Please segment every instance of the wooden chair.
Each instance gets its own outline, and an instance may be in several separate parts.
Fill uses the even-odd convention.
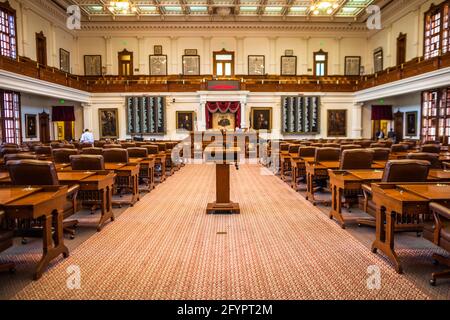
[[[2,252],[9,248],[13,245],[13,239],[14,235],[13,231],[9,230],[8,229],[3,227],[3,226],[7,224],[3,222],[4,216],[4,211],[0,211],[0,252]],[[11,272],[15,272],[15,264],[13,263],[1,263],[0,266],[0,272],[4,272],[7,271]]]
[[[438,203],[430,203],[430,210],[434,216],[435,223],[433,239],[433,243],[450,253],[450,208],[442,205]],[[437,272],[432,274],[432,278],[429,283],[435,287],[437,279],[450,279],[450,269],[441,272]],[[439,263],[444,265],[450,268],[450,258],[434,253],[432,257],[436,264]]]
[[[72,155],[76,155],[78,154],[78,150],[74,149],[66,149],[60,148],[62,149],[56,149],[52,150],[53,157],[53,161],[56,163],[70,163],[70,156]]]

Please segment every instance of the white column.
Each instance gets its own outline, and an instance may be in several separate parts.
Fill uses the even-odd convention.
[[[72,48],[73,48],[73,54],[72,52],[73,59],[71,59],[72,61],[71,73],[74,74],[84,75],[84,64],[79,64],[82,59],[80,56],[79,45],[79,40],[78,36],[74,36],[73,38],[73,42],[74,44]]]
[[[181,74],[182,72],[182,68],[178,69],[178,61],[181,61],[182,58],[178,56],[178,37],[170,37],[171,41],[171,51],[170,58],[169,58],[171,62],[170,74],[176,75],[177,74]]]
[[[50,26],[50,33],[49,37],[50,41],[50,49],[51,47],[49,65],[59,69],[60,65],[59,60],[58,58],[59,54],[56,42],[56,33],[55,29],[56,27],[51,21]]]
[[[247,73],[244,68],[245,68],[244,47],[244,37],[236,37],[237,48],[236,57],[237,61],[236,62],[236,68],[235,73],[238,74],[245,74]]]
[[[334,70],[331,71],[334,73],[328,73],[331,74],[344,74],[344,70],[343,69],[341,73],[341,62],[342,64],[341,55],[341,43],[342,37],[339,37],[335,39],[336,43],[336,52],[334,64]]]
[[[211,36],[207,36],[203,37],[203,46],[204,48],[203,53],[203,57],[199,57],[202,62],[203,67],[201,71],[201,74],[211,74],[213,73],[213,69],[211,67],[212,58],[211,45]]]
[[[245,96],[246,97],[241,97],[240,101],[241,115],[241,128],[244,129],[248,128],[247,120],[247,116],[246,112],[247,108],[247,97]]]
[[[200,102],[197,111],[197,130],[200,131],[206,131],[206,121],[205,117],[206,109],[206,102],[207,104],[206,97],[200,97]]]
[[[84,103],[80,105],[83,107],[83,120],[84,126],[83,130],[88,129],[92,131],[90,132],[94,132],[97,130],[94,130],[93,125],[93,110],[92,105],[87,103]]]
[[[397,63],[393,61],[393,56],[394,56],[393,52],[393,48],[392,44],[394,40],[393,38],[392,29],[392,25],[390,25],[387,30],[388,30],[388,32],[387,39],[388,39],[387,43],[386,58],[386,62],[383,66],[384,70],[385,68],[393,66]]]
[[[276,70],[277,64],[276,53],[277,45],[276,47],[277,37],[270,37],[269,40],[269,65],[265,72],[269,74],[278,74],[280,73]]]
[[[104,37],[105,41],[105,52],[106,56],[105,59],[106,61],[104,62],[106,69],[106,74],[110,75],[114,74],[113,69],[113,58],[112,47],[111,36],[106,36]]]
[[[302,69],[300,70],[300,74],[308,74],[308,70],[310,65],[310,57],[312,54],[311,52],[310,54],[309,41],[310,37],[303,37],[302,40],[304,40],[305,44],[305,56],[302,60],[300,55],[299,60],[303,62],[302,65]]]
[[[20,46],[19,44],[19,55],[24,56],[30,57],[28,45],[29,47],[29,42],[28,35],[29,37],[28,30],[28,18],[27,16],[29,11],[29,7],[23,4],[22,5],[22,20],[21,18],[22,26],[22,41]]]
[[[352,129],[351,138],[358,139],[362,138],[362,134],[363,130],[362,125],[362,111],[363,103],[355,103],[352,108]]]
[[[137,74],[144,75],[142,74],[147,74],[149,73],[145,70],[147,64],[145,60],[145,37],[139,36],[138,38],[137,36],[138,44],[138,54],[137,58],[139,71]]]

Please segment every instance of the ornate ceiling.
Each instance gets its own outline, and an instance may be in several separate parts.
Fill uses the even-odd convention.
[[[68,5],[80,5],[84,20],[101,21],[121,20],[125,21],[136,20],[203,21],[220,21],[224,20],[245,21],[259,20],[278,21],[334,21],[338,22],[361,21],[366,17],[366,7],[372,4],[378,4],[382,6],[390,2],[386,0],[117,0],[113,1],[107,0],[51,0],[65,9]]]

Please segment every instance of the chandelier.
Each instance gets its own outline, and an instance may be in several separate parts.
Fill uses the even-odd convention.
[[[115,1],[110,1],[109,4],[108,9],[111,13],[118,14],[124,14],[135,13],[137,9],[136,8],[135,6],[131,4],[129,0],[117,0]]]
[[[318,0],[320,1],[312,1],[312,3],[310,7],[310,11],[315,15],[319,15],[321,13],[326,12],[326,14],[331,15],[339,6],[338,0],[332,0],[324,1]]]

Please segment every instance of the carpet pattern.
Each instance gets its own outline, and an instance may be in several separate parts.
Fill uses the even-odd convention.
[[[73,251],[68,259],[58,261],[39,281],[31,283],[16,295],[14,299],[425,299],[429,298],[404,276],[398,275],[384,259],[374,254],[279,179],[267,174],[259,165],[242,165],[239,171],[231,170],[232,200],[240,203],[241,215],[205,215],[206,204],[215,198],[215,168],[210,165],[189,165],[125,212],[113,223],[108,224],[101,233],[97,233]],[[81,289],[67,289],[67,268],[72,265],[79,266],[81,273]],[[368,266],[378,266],[381,272],[381,289],[367,289]]]

